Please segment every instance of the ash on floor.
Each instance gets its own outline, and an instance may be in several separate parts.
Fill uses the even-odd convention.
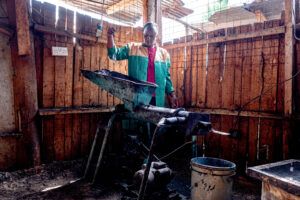
[[[83,199],[87,199],[92,200],[96,199],[105,200],[120,200],[124,194],[122,190],[114,186],[104,186],[99,184],[93,185],[86,181],[80,179],[84,170],[84,163],[82,159],[77,161],[61,162],[57,162],[39,167],[34,169],[16,171],[11,173],[7,172],[0,172],[0,200],[13,199],[37,199],[35,200],[44,199],[64,199],[68,200]],[[170,188],[185,196],[189,196],[190,188],[190,173],[189,166],[185,164],[182,166],[177,164],[177,166],[174,166],[175,177],[169,185]],[[259,185],[248,183],[250,181],[238,178],[234,187],[233,200],[256,200],[260,199],[260,189]],[[173,167],[171,162],[170,167]]]

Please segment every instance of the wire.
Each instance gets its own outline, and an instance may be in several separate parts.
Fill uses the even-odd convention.
[[[169,153],[165,155],[158,159],[162,160],[170,156],[182,148],[189,144],[196,143],[194,141],[190,141],[188,142],[187,142],[175,149]]]
[[[274,87],[279,86],[290,80],[295,78],[295,77],[299,75],[300,71],[299,69],[294,75],[287,79],[271,87],[270,88],[259,95],[250,100],[243,105],[241,107],[238,111],[238,114],[236,115],[239,119],[240,115],[240,113],[243,111],[244,107],[257,100],[258,99],[259,99],[264,95],[273,89]],[[238,119],[233,127],[236,128],[237,128],[238,121]]]

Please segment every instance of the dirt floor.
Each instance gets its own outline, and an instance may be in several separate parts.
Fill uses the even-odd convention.
[[[116,200],[123,199],[124,191],[119,187],[115,186],[105,186],[102,184],[97,184],[93,185],[87,181],[80,179],[84,170],[84,163],[82,160],[63,162],[57,162],[39,167],[35,169],[23,170],[12,172],[0,172],[0,200],[9,199],[61,199],[65,199],[69,200],[82,199],[95,200],[93,199],[108,200]],[[254,184],[243,178],[236,178],[234,186],[233,200],[256,200],[260,199],[260,188],[259,184]],[[173,180],[169,185],[170,188],[175,190],[179,193],[188,197],[190,189],[189,167],[178,170],[175,166],[174,173],[175,171],[175,176]]]

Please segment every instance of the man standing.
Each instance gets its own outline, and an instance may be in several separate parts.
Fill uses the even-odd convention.
[[[108,55],[110,59],[121,60],[128,59],[128,75],[133,78],[143,81],[147,81],[149,82],[156,83],[158,87],[153,95],[152,99],[150,103],[152,105],[163,107],[165,106],[165,94],[167,94],[168,99],[169,103],[172,108],[176,108],[178,105],[170,76],[170,57],[168,53],[165,49],[161,48],[156,44],[156,40],[158,32],[156,23],[149,22],[144,25],[143,29],[144,43],[129,43],[123,47],[117,48],[114,42],[114,36],[115,28],[109,28],[107,34],[107,41]]]

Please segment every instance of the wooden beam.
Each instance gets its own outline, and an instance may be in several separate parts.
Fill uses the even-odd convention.
[[[148,21],[148,0],[143,0],[143,24],[146,24]]]
[[[13,83],[14,89],[14,97],[15,113],[19,113],[18,116],[19,125],[18,129],[22,131],[23,136],[19,140],[17,148],[17,153],[18,167],[27,167],[38,166],[41,164],[40,155],[40,147],[37,123],[38,100],[37,95],[37,82],[35,60],[34,55],[33,42],[30,38],[34,38],[29,31],[29,25],[27,7],[28,0],[10,0],[5,2],[7,2],[8,16],[9,22],[11,27],[17,27],[17,31],[19,31],[16,37],[11,38],[11,58],[14,71]],[[22,38],[27,41],[22,41]],[[24,33],[21,33],[23,29]]]
[[[136,3],[136,0],[122,0],[110,6],[106,9],[106,13],[109,15],[114,14],[116,12],[124,10],[131,6],[135,3]]]
[[[209,44],[225,42],[250,38],[260,37],[265,36],[276,35],[285,33],[285,27],[281,26],[279,27],[272,28],[268,29],[264,29],[259,31],[247,33],[245,33],[229,36],[224,36],[206,39],[201,40],[197,41],[193,41],[185,43],[173,44],[169,44],[171,45],[164,46],[164,48],[169,49],[177,48],[181,47],[194,46],[205,44]]]
[[[61,36],[71,37],[75,37],[76,38],[93,42],[98,43],[106,44],[107,42],[106,40],[97,38],[96,36],[85,35],[83,34],[74,33],[70,31],[66,30],[61,30],[54,28],[46,26],[42,26],[42,25],[35,24],[34,27],[34,31],[40,32],[43,33],[53,34]],[[122,45],[123,44],[119,42],[115,42],[117,46],[118,45]]]
[[[155,22],[156,14],[155,3],[156,5],[155,1],[157,0],[147,0],[147,6],[146,4],[147,12],[147,22],[152,21],[150,22]]]
[[[228,110],[224,109],[209,109],[193,108],[189,108],[186,110],[196,112],[201,112],[210,114],[223,115],[235,116],[246,117],[262,118],[271,119],[282,119],[285,117],[280,114],[275,114],[263,112],[244,111],[241,111],[240,113],[237,111]]]
[[[114,111],[114,107],[109,108],[99,107],[78,107],[74,108],[70,107],[67,107],[63,108],[53,108],[39,109],[39,115],[42,116],[59,115],[74,114],[78,114],[95,113],[103,113],[112,112]]]
[[[291,79],[293,71],[294,59],[294,46],[295,40],[294,42],[293,27],[293,16],[292,14],[294,6],[293,4],[294,0],[285,0],[285,24],[286,28],[285,37],[285,64],[284,79],[286,80],[290,79],[291,80],[285,82],[284,87],[284,111],[285,115],[291,115],[292,113],[292,84],[293,80]]]
[[[155,3],[156,3],[155,8],[156,8],[155,15],[155,22],[157,23],[158,29],[158,41],[157,41],[161,47],[162,43],[162,11],[161,0],[156,0]]]
[[[19,137],[23,136],[23,134],[18,132],[0,132],[0,137]]]
[[[18,48],[18,55],[29,55],[31,54],[30,39],[29,24],[28,7],[29,3],[28,0],[15,0],[16,23],[17,34]]]

